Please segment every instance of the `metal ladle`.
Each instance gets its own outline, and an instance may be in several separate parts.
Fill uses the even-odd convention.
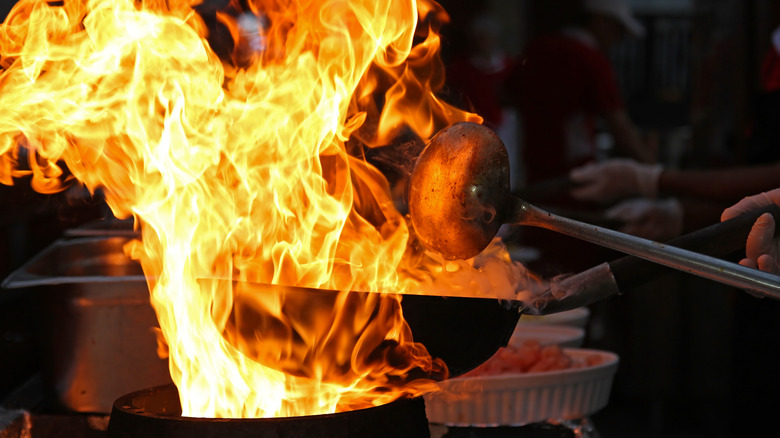
[[[468,259],[480,253],[494,237],[502,224],[527,225],[544,228],[635,256],[652,262],[776,299],[780,299],[780,277],[710,256],[569,219],[547,212],[511,195],[509,187],[509,160],[505,146],[492,130],[476,123],[460,122],[445,128],[435,135],[419,157],[411,178],[409,189],[409,208],[412,224],[419,239],[426,248],[439,253],[447,259]]]

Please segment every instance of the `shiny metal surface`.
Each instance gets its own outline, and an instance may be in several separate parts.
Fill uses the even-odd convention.
[[[519,222],[521,217],[524,224],[545,228],[657,263],[675,269],[746,290],[775,299],[780,299],[780,280],[778,276],[706,255],[650,240],[576,221],[549,213],[520,200],[516,200],[513,222]]]
[[[409,205],[410,217],[417,236],[425,247],[439,253],[446,259],[467,259],[478,254],[490,243],[504,222],[506,208],[509,204],[509,173],[508,154],[502,142],[492,130],[473,122],[460,122],[441,130],[434,136],[418,158],[409,186]]]
[[[60,405],[67,410],[82,412],[109,413],[116,398],[131,391],[171,382],[166,360],[158,358],[154,328],[158,327],[156,317],[149,301],[149,293],[140,265],[124,255],[123,246],[129,239],[124,237],[62,239],[54,243],[8,277],[1,285],[7,289],[24,289],[24,293],[37,294],[35,302],[39,304],[41,353],[44,378]]]

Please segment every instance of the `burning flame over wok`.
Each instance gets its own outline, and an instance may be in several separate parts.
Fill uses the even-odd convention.
[[[27,176],[35,190],[49,194],[78,184],[102,193],[116,216],[134,217],[143,237],[126,250],[143,265],[185,415],[209,417],[262,417],[319,414],[386,403],[404,394],[419,394],[430,380],[402,378],[417,368],[427,375],[446,373],[445,367],[412,340],[394,295],[375,294],[357,298],[350,290],[415,293],[441,290],[487,295],[500,288],[516,291],[522,281],[501,247],[494,250],[497,263],[447,262],[413,248],[413,238],[404,216],[396,209],[386,177],[362,157],[361,149],[387,145],[407,132],[423,140],[451,122],[481,120],[479,116],[446,105],[433,94],[442,82],[435,24],[447,16],[434,2],[354,0],[283,2],[257,0],[240,5],[237,1],[212,14],[232,50],[221,59],[209,42],[217,37],[195,0],[21,0],[0,28],[0,181],[6,185]],[[341,290],[334,302],[298,302],[285,296],[284,285]],[[240,10],[256,18],[255,26],[242,27]]]

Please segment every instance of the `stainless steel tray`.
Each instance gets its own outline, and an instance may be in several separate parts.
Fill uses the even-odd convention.
[[[122,220],[113,217],[92,221],[77,227],[65,230],[64,237],[110,237],[114,236],[131,237],[140,237],[140,231],[135,229],[133,219],[128,219]]]
[[[38,307],[42,363],[44,378],[60,404],[67,410],[82,412],[109,413],[115,398],[133,391],[171,382],[166,361],[158,357],[155,329],[159,325],[149,301],[148,289],[140,265],[124,254],[123,247],[131,238],[125,237],[64,238],[56,241],[4,280],[1,287],[39,295],[32,301]]]

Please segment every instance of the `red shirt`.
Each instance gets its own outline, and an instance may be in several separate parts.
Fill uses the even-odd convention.
[[[513,77],[513,85],[523,122],[523,160],[528,183],[566,175],[570,169],[595,158],[595,124],[597,116],[623,108],[623,102],[611,64],[604,54],[575,36],[561,34],[541,37],[530,43],[520,60],[516,73]]]
[[[780,55],[773,46],[763,59],[761,71],[761,84],[764,92],[772,92],[780,89]]]
[[[481,69],[468,59],[460,58],[447,67],[447,81],[450,86],[465,97],[473,107],[474,111],[484,118],[485,125],[495,129],[502,123],[502,109],[501,94],[506,78],[510,71],[510,59],[502,59],[499,68],[489,70]]]

